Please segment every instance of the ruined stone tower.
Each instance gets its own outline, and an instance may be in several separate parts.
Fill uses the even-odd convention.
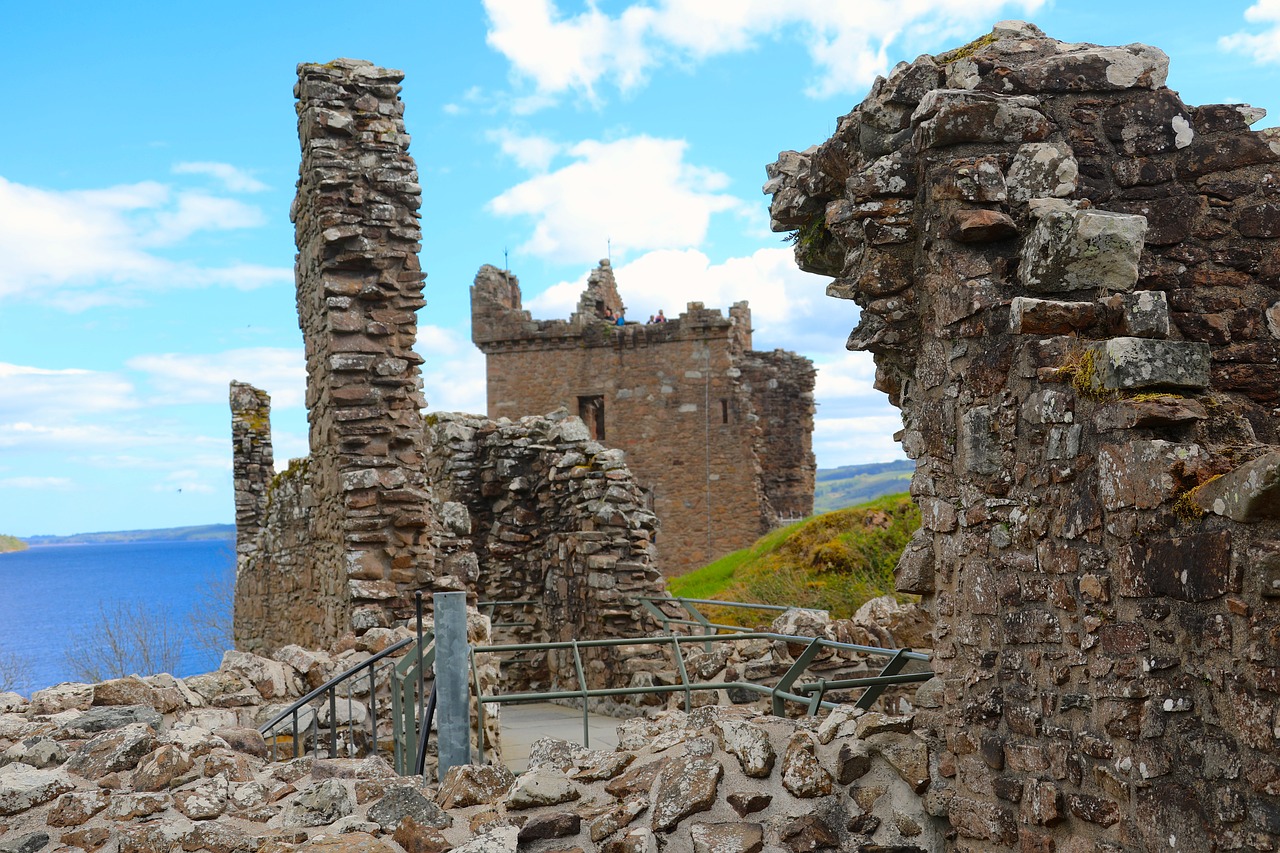
[[[921,693],[921,717],[943,751],[932,770],[929,807],[951,823],[954,850],[1087,851],[1268,850],[1280,843],[1280,344],[1280,132],[1248,129],[1263,112],[1239,105],[1187,106],[1164,85],[1168,59],[1154,47],[1060,44],[1026,23],[1008,22],[964,48],[896,67],[819,147],[783,153],[769,169],[774,230],[796,232],[800,267],[835,277],[828,294],[857,301],[863,314],[848,346],[875,354],[878,385],[904,413],[903,448],[918,464],[911,488],[925,521],[897,567],[899,589],[920,594],[934,615],[937,685]]]
[[[814,368],[809,360],[788,351],[751,351],[750,310],[745,302],[735,304],[725,316],[696,302],[667,323],[614,325],[605,321],[606,314],[624,310],[610,263],[605,259],[593,273],[570,320],[534,320],[522,308],[518,279],[488,264],[480,269],[472,289],[472,339],[486,355],[488,412],[494,418],[543,413],[562,407],[583,418],[595,439],[625,452],[627,464],[650,494],[661,525],[659,544],[662,569],[668,576],[683,573],[752,543],[782,518],[800,518],[812,512],[815,466],[812,448]]]
[[[238,477],[237,504],[255,507],[257,527],[238,516],[237,646],[256,650],[294,641],[316,647],[344,632],[387,623],[390,614],[408,612],[407,590],[430,584],[433,568],[422,445],[420,358],[413,350],[424,277],[418,264],[420,191],[398,96],[402,74],[355,60],[336,60],[330,64],[300,64],[295,92],[302,157],[297,197],[292,211],[298,249],[296,272],[298,317],[306,346],[311,457],[282,475],[260,502],[242,496]],[[243,386],[232,390],[233,411],[258,412],[256,418],[242,417],[248,431],[265,431],[266,395]],[[266,560],[245,562],[256,551]]]

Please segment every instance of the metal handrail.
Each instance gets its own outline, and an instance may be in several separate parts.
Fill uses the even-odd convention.
[[[313,701],[327,694],[329,709],[329,758],[336,758],[338,738],[337,712],[338,686],[347,683],[348,729],[354,736],[352,684],[362,671],[368,670],[370,733],[371,748],[376,754],[378,747],[377,677],[380,672],[389,674],[387,687],[390,692],[393,760],[396,771],[403,776],[422,773],[435,703],[434,682],[432,687],[431,700],[424,708],[426,673],[434,669],[434,633],[424,630],[422,594],[419,590],[415,595],[415,637],[403,639],[333,677],[324,684],[312,690],[259,728],[261,735],[272,737],[274,758],[278,740],[275,727],[288,718],[292,723],[292,753],[295,758],[299,755],[299,713]],[[380,667],[381,662],[412,643],[415,650],[396,662]],[[311,731],[313,745],[319,747],[318,713],[312,708]],[[353,736],[350,748],[354,753],[355,741]]]
[[[363,670],[369,669],[370,691],[370,725],[373,743],[377,742],[376,681],[376,668],[381,661],[414,642],[414,638],[406,638],[395,643],[380,652],[340,673],[306,694],[259,728],[264,738],[271,736],[274,740],[277,725],[287,719],[292,719],[292,751],[295,758],[299,755],[298,724],[299,712],[317,698],[327,693],[330,713],[329,718],[330,737],[329,750],[331,758],[337,758],[337,686],[352,680]],[[318,714],[313,714],[312,723],[313,734],[317,734]],[[351,690],[347,689],[347,697],[350,722]],[[276,753],[273,743],[273,758]]]
[[[694,606],[698,604],[740,609],[785,612],[795,609],[810,610],[825,614],[829,611],[813,608],[797,608],[792,606],[667,596],[641,596],[636,598],[644,608],[659,624],[662,631],[669,635],[673,633],[672,625],[680,625],[701,628],[701,635],[708,636],[723,632],[740,633],[748,633],[754,630],[743,626],[712,622]],[[682,607],[693,619],[682,619],[669,615],[661,609],[660,604],[675,604]],[[704,647],[709,651],[710,647],[708,643],[704,643]]]
[[[900,671],[911,661],[930,662],[930,655],[906,649],[888,649],[819,638],[763,632],[742,632],[733,634],[690,637],[677,635],[646,638],[613,638],[597,640],[576,640],[523,644],[471,646],[469,657],[473,687],[478,704],[477,725],[478,761],[483,764],[485,705],[581,698],[583,705],[584,746],[589,746],[588,700],[594,698],[683,692],[687,711],[692,710],[692,693],[696,691],[738,689],[770,697],[773,714],[784,715],[786,701],[804,705],[811,717],[820,709],[833,709],[839,706],[822,698],[832,690],[864,689],[855,707],[870,708],[888,686],[926,681],[934,676],[933,670],[905,673]],[[680,647],[682,642],[700,642],[706,644],[757,639],[805,645],[805,649],[773,687],[746,681],[726,682],[689,682]],[[482,695],[476,661],[476,654],[559,649],[572,649],[579,689]],[[580,655],[580,649],[619,646],[624,645],[671,645],[679,676],[678,684],[617,688],[587,688]],[[889,659],[879,675],[831,681],[820,678],[816,682],[795,683],[823,649],[836,649]]]

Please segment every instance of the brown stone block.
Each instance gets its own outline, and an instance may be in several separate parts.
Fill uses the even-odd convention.
[[[1006,808],[962,797],[956,797],[952,801],[947,815],[954,829],[963,838],[993,841],[1008,846],[1017,842],[1017,821],[1012,811]]]
[[[1080,819],[1103,826],[1111,826],[1120,820],[1120,813],[1118,805],[1111,800],[1084,794],[1072,794],[1067,797],[1071,813]]]
[[[1160,538],[1136,542],[1120,552],[1114,575],[1118,593],[1126,597],[1164,596],[1183,601],[1208,601],[1230,592],[1240,592],[1239,570],[1232,565],[1231,532],[1223,530],[1196,534],[1186,537]]]

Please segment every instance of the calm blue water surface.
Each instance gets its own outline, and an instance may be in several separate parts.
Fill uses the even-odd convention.
[[[208,541],[34,547],[22,552],[0,554],[0,650],[24,656],[31,669],[31,682],[22,693],[73,679],[65,657],[75,635],[98,621],[100,603],[140,602],[150,608],[165,608],[185,634],[189,612],[198,602],[204,606],[199,594],[202,587],[234,571],[234,542]],[[215,670],[221,658],[188,642],[183,651],[178,677]]]

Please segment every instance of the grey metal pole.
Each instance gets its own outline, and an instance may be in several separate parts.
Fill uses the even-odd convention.
[[[434,607],[436,654],[435,662],[437,702],[438,750],[438,778],[441,782],[449,768],[470,763],[469,692],[467,676],[469,655],[466,619],[466,592],[445,592],[433,594]]]

